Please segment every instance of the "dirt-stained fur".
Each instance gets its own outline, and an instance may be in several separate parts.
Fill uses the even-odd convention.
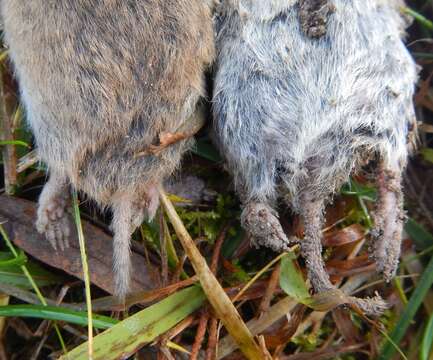
[[[124,296],[128,292],[129,272],[129,237],[146,215],[151,219],[158,205],[157,187],[178,165],[181,155],[191,145],[191,140],[181,140],[155,155],[133,156],[158,143],[162,133],[175,133],[180,128],[187,130],[189,120],[197,101],[204,94],[203,71],[213,58],[214,50],[210,7],[202,0],[2,0],[1,7],[6,41],[10,48],[10,55],[14,64],[29,122],[34,134],[40,158],[48,165],[51,177],[41,196],[37,226],[55,246],[66,247],[69,230],[65,215],[67,187],[71,184],[95,200],[103,207],[111,207],[113,211],[114,251],[114,265],[118,295]]]
[[[330,15],[334,10],[334,8],[331,0],[299,0],[299,18],[302,31],[308,36],[315,38],[322,36],[326,33],[327,23]]]
[[[275,248],[285,249],[289,242],[281,228],[274,210],[278,199],[284,199],[305,221],[305,236],[301,244],[308,268],[310,280],[317,292],[332,288],[321,257],[321,231],[325,204],[348,178],[371,159],[378,159],[380,176],[378,208],[376,213],[375,254],[378,270],[383,271],[387,281],[393,276],[397,267],[402,231],[401,174],[405,167],[409,150],[407,138],[415,123],[412,98],[417,77],[416,65],[404,45],[402,39],[405,23],[398,8],[402,1],[364,0],[268,0],[222,0],[215,17],[217,57],[213,104],[216,138],[232,172],[245,209],[242,216],[243,225],[254,237],[256,242]],[[357,304],[369,313],[384,307],[382,302],[375,298],[376,306],[361,301]],[[326,18],[313,20],[322,13]],[[317,13],[308,13],[309,6]]]

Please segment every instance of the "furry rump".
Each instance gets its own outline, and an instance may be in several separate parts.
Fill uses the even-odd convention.
[[[319,292],[333,289],[322,258],[321,233],[325,204],[354,173],[373,159],[379,159],[383,171],[394,174],[385,178],[381,185],[376,220],[376,243],[373,247],[379,270],[389,279],[396,271],[400,249],[402,221],[401,175],[405,168],[416,121],[412,99],[417,78],[417,68],[402,40],[405,22],[397,7],[402,1],[360,0],[221,0],[215,19],[217,56],[213,103],[215,138],[233,174],[236,186],[245,207],[242,217],[242,224],[258,243],[277,249],[285,246],[286,238],[284,234],[276,236],[280,228],[274,208],[279,198],[284,198],[294,211],[302,215],[306,229],[301,248],[314,289]],[[377,313],[384,309],[383,301],[377,298],[361,300],[354,298],[352,303],[368,313]],[[251,211],[251,204],[255,204],[257,211]]]
[[[148,196],[149,189],[158,185],[176,169],[183,153],[191,144],[191,139],[184,139],[155,155],[134,156],[153,145],[157,145],[161,133],[176,133],[177,128],[186,128],[198,100],[204,93],[204,69],[213,61],[214,49],[211,7],[201,0],[73,0],[2,0],[0,4],[6,42],[9,46],[29,124],[34,134],[39,155],[52,171],[104,207],[114,205],[113,212],[115,267],[117,275],[117,290],[121,296],[127,292],[129,272],[129,238],[133,230],[131,226],[133,213],[125,208],[126,204],[118,201],[133,194],[139,202]],[[157,202],[146,203],[150,217],[156,210]],[[40,206],[42,215],[51,201],[45,202],[43,193]]]
[[[227,0],[221,2],[216,18],[217,40],[216,75],[213,100],[215,120],[214,125],[217,141],[235,177],[235,182],[245,202],[252,200],[272,203],[282,194],[289,194],[291,204],[299,212],[299,200],[303,193],[312,193],[313,197],[330,196],[348,179],[349,175],[377,153],[388,164],[398,163],[403,169],[408,153],[407,140],[410,126],[415,120],[412,98],[417,77],[416,65],[401,40],[404,21],[395,7],[376,0],[332,1],[334,12],[329,16],[326,35],[318,39],[309,38],[301,30],[297,2],[279,1]]]

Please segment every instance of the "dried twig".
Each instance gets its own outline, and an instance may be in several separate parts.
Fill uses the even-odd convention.
[[[164,224],[165,219],[162,211],[160,211],[159,214],[159,231],[160,247],[160,251],[162,270],[162,284],[163,286],[167,286],[168,282],[168,266],[167,243],[167,237]]]
[[[210,315],[209,311],[206,311],[201,314],[200,319],[190,357],[193,360],[197,359],[199,352],[201,348],[204,336],[206,331],[207,325],[209,321]],[[216,275],[218,268],[218,264],[220,256],[222,245],[226,236],[227,232],[229,228],[229,224],[225,224],[222,229],[216,240],[214,247],[213,252],[210,269]]]
[[[218,265],[222,246],[227,234],[228,229],[229,231],[230,223],[223,225],[222,229],[215,242],[210,268],[212,272],[216,275],[218,270]]]
[[[209,318],[209,313],[208,311],[204,311],[201,315],[200,317],[199,324],[197,329],[194,343],[191,352],[190,359],[192,360],[196,360],[198,359],[198,355],[201,348],[204,336],[205,335],[208,322]]]
[[[159,135],[159,143],[155,145],[151,145],[144,150],[135,154],[134,157],[140,157],[150,155],[157,155],[168,147],[181,141],[186,139],[191,138],[202,128],[205,123],[205,111],[203,106],[199,105],[195,112],[183,123],[181,127],[174,132],[164,132]]]
[[[205,359],[208,360],[214,360],[216,355],[216,350],[218,339],[218,320],[214,317],[212,317],[210,321],[209,331],[208,346],[206,351],[206,355]]]
[[[0,139],[3,141],[14,141],[14,137],[12,119],[8,110],[8,95],[6,92],[4,78],[8,75],[3,67],[0,67]],[[10,195],[14,193],[17,182],[18,176],[16,169],[17,167],[17,158],[15,146],[11,144],[3,145],[2,154],[4,173],[5,192]]]
[[[180,334],[186,329],[192,325],[194,321],[194,315],[190,315],[179,323],[174,327],[170,330],[163,336],[167,341],[172,339]]]

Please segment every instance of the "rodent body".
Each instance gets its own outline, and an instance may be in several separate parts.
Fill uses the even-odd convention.
[[[217,11],[215,26],[217,30],[216,43],[217,54],[213,104],[217,142],[226,158],[245,207],[242,216],[243,225],[259,243],[276,249],[287,248],[288,241],[281,228],[274,209],[278,198],[284,198],[294,211],[302,215],[306,227],[305,238],[301,243],[312,283],[318,292],[331,287],[320,257],[320,236],[324,205],[350,176],[371,160],[378,160],[378,177],[387,179],[383,185],[389,189],[379,193],[376,223],[378,238],[374,249],[379,270],[389,279],[394,274],[398,261],[402,222],[402,204],[400,180],[411,145],[407,142],[415,122],[412,98],[417,77],[416,65],[404,45],[402,39],[405,22],[398,9],[399,2],[386,2],[378,0],[324,1],[311,0],[289,1],[223,0]],[[302,9],[314,8],[315,3],[319,3],[319,21],[304,19]],[[309,24],[320,26],[312,32],[305,28]],[[385,214],[391,210],[395,215]]]
[[[111,206],[113,210],[114,251],[118,293],[124,296],[128,289],[129,265],[129,237],[146,214],[152,218],[158,203],[157,187],[177,166],[183,153],[192,142],[188,139],[181,140],[156,154],[136,155],[157,143],[162,133],[173,133],[186,128],[199,98],[204,95],[203,72],[214,56],[213,33],[210,7],[200,0],[171,0],[167,1],[81,0],[5,0],[1,3],[5,36],[15,68],[29,122],[35,137],[39,155],[49,168],[50,179],[41,195],[38,228],[45,233],[53,244],[66,245],[67,232],[59,228],[59,220],[64,219],[63,205],[53,212],[53,202],[58,203],[63,191],[54,183],[71,184],[99,203],[102,207]]]

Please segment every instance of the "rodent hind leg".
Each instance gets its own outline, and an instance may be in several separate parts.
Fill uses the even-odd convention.
[[[252,237],[252,241],[258,245],[266,246],[278,252],[287,250],[290,244],[289,240],[284,231],[278,218],[278,214],[271,206],[264,202],[258,202],[250,201],[244,208],[241,217],[241,221],[242,225]]]
[[[334,288],[326,271],[324,262],[322,256],[322,229],[324,221],[324,200],[312,200],[307,196],[303,196],[301,203],[301,214],[304,224],[305,231],[303,240],[301,240],[301,253],[305,260],[309,278],[313,287],[316,292],[323,292]]]
[[[285,251],[289,248],[290,242],[285,233],[278,218],[278,212],[272,207],[278,197],[276,178],[276,162],[273,158],[272,151],[262,144],[247,143],[242,145],[248,148],[257,148],[253,156],[240,156],[232,167],[234,171],[236,184],[243,206],[243,210],[241,216],[241,221],[242,227],[250,234],[252,243],[258,246],[264,246],[270,248],[276,252]],[[243,155],[250,154],[247,150]],[[231,151],[237,147],[232,146]],[[250,140],[255,137],[248,137]]]
[[[340,291],[331,282],[322,257],[322,229],[324,222],[324,216],[325,204],[323,199],[312,199],[307,195],[303,195],[301,202],[301,213],[304,223],[305,231],[304,238],[301,242],[301,252],[305,260],[309,279],[315,292],[319,293],[332,290]],[[380,315],[387,307],[386,303],[378,296],[371,298],[365,298],[365,299],[347,296],[346,298],[350,305],[354,305],[368,315]]]
[[[390,281],[395,274],[397,269],[400,255],[404,218],[402,185],[401,187],[402,175],[401,170],[397,167],[392,168],[387,166],[383,163],[379,163],[377,182],[378,193],[378,197],[374,216],[375,226],[372,232],[373,242],[371,249],[373,253],[373,257],[376,263],[376,268],[378,272],[382,273],[385,280]]]
[[[111,224],[111,228],[114,234],[113,239],[113,268],[115,280],[115,287],[116,295],[123,301],[130,289],[131,263],[130,257],[131,253],[130,247],[131,237],[134,232],[141,224],[145,218],[152,219],[159,205],[158,190],[157,186],[150,186],[145,193],[134,192],[123,194],[115,199],[111,205],[113,216]]]
[[[70,219],[67,211],[68,205],[70,202],[70,196],[68,182],[66,177],[61,175],[55,171],[51,171],[48,182],[45,185],[39,198],[38,205],[36,227],[39,233],[44,234],[55,250],[59,248],[63,251],[69,247],[69,240],[71,229]]]

